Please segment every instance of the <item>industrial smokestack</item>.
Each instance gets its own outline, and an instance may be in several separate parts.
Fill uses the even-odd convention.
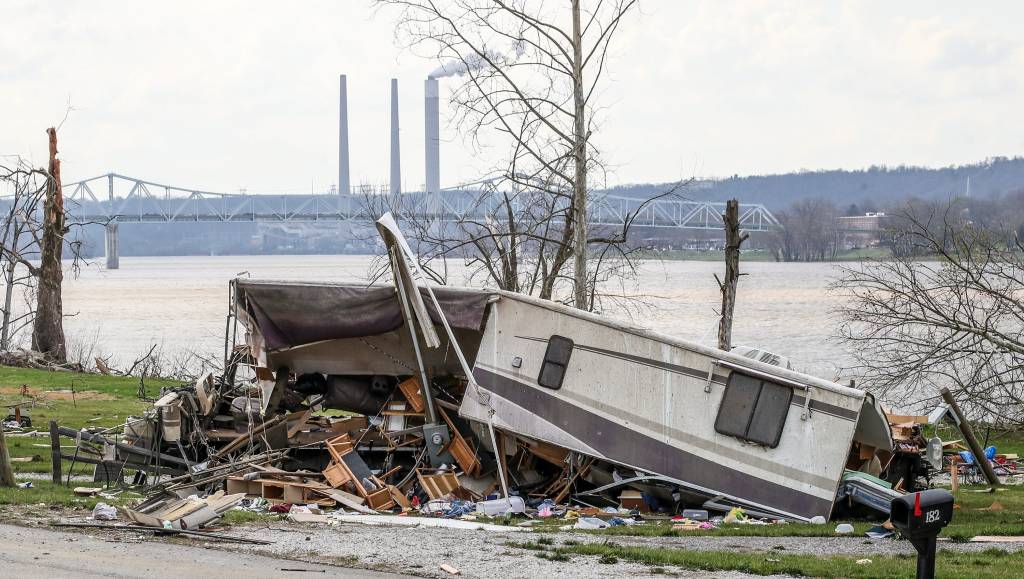
[[[346,195],[350,193],[349,154],[348,131],[347,104],[347,76],[343,74],[340,77],[339,118],[339,155],[338,178],[338,188],[337,190],[339,195]]]
[[[390,178],[389,188],[391,194],[397,194],[401,193],[401,184],[399,126],[398,83],[397,79],[392,78],[391,81],[391,138],[390,149],[391,155]]]
[[[434,78],[427,78],[425,82],[425,186],[426,192],[430,198],[439,194],[440,189],[439,132],[439,112],[438,81]]]

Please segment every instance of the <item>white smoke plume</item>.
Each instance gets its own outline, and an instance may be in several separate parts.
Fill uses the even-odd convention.
[[[471,71],[481,70],[489,66],[488,60],[475,53],[467,56],[461,61],[451,61],[443,64],[429,74],[427,78],[436,79],[463,75]],[[484,48],[484,51],[491,62],[501,62],[508,59],[504,57],[501,53]],[[524,50],[521,44],[517,44],[515,48],[515,53],[516,57],[521,56]]]

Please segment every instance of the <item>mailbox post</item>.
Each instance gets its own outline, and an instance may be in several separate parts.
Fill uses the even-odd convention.
[[[952,520],[954,497],[947,491],[939,488],[904,495],[891,501],[891,521],[901,534],[909,539],[918,552],[917,567],[917,579],[933,579],[935,575],[936,538],[941,531]]]

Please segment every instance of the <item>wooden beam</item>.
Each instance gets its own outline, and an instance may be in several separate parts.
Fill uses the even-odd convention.
[[[55,420],[50,420],[50,427],[51,452],[52,466],[52,482],[56,485],[62,485],[62,475],[61,470],[62,466],[61,459],[60,439],[59,426]]]

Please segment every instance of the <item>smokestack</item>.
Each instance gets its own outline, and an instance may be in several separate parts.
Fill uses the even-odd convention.
[[[427,78],[425,82],[425,188],[428,195],[438,195],[440,188],[439,133],[439,111],[438,82],[436,78]]]
[[[399,128],[398,81],[394,77],[391,81],[391,138],[390,149],[391,155],[390,178],[390,194],[401,194],[401,182]]]
[[[338,178],[338,188],[337,190],[339,195],[346,195],[350,193],[349,155],[348,130],[347,103],[347,76],[343,74],[340,77],[339,118],[339,155]]]

